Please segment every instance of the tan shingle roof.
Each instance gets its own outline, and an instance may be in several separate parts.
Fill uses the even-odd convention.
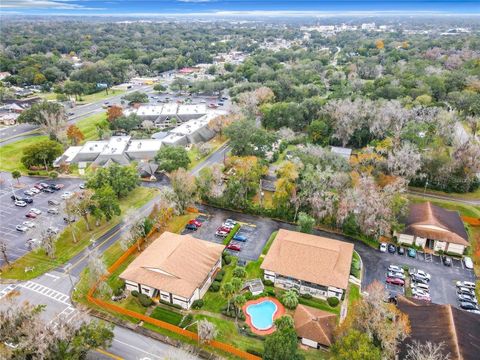
[[[202,285],[207,276],[221,256],[224,249],[224,245],[214,243],[194,238],[188,235],[180,235],[168,232],[164,232],[146,249],[134,260],[120,276],[122,279],[131,281],[162,290],[187,298],[189,298],[198,287]]]
[[[315,341],[320,344],[326,346],[331,346],[333,339],[333,334],[336,324],[336,315],[325,311],[302,305],[298,305],[294,314],[294,318],[295,328],[298,336],[307,339]]]
[[[354,246],[348,243],[318,236],[280,229],[277,235],[261,266],[262,269],[272,271],[278,274],[321,285],[330,286],[347,289]]]
[[[405,223],[405,232],[403,233],[441,241],[469,246],[468,236],[463,223],[457,211],[450,211],[434,205],[429,202],[411,205],[409,215]]]

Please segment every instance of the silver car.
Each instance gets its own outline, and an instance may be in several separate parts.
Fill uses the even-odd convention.
[[[24,232],[28,231],[29,228],[27,226],[23,225],[17,225],[16,228],[17,231]]]

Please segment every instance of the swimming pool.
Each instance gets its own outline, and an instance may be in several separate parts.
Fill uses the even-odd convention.
[[[246,309],[247,314],[251,317],[251,323],[256,329],[261,330],[267,330],[272,328],[274,316],[277,311],[277,305],[270,300],[265,300],[255,304],[248,305]]]

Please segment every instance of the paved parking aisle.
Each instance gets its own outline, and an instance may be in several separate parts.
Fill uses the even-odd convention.
[[[40,225],[52,226],[62,229],[66,226],[61,213],[63,202],[61,198],[61,194],[66,191],[74,192],[79,190],[79,184],[83,183],[83,179],[58,179],[54,181],[49,179],[28,177],[24,176],[19,180],[23,188],[17,188],[17,181],[12,179],[9,173],[1,172],[0,176],[4,181],[0,185],[0,238],[6,241],[7,245],[7,253],[11,261],[12,261],[22,256],[30,250],[26,245],[26,241],[31,238],[36,238],[38,232],[37,227]],[[64,188],[53,193],[46,193],[42,192],[33,196],[31,196],[34,202],[24,207],[15,206],[11,197],[13,193],[20,197],[25,197],[24,191],[30,189],[38,182],[45,182],[49,184],[63,184]],[[24,232],[16,230],[16,226],[21,224],[26,221],[30,221],[36,226]],[[34,219],[30,219],[25,216],[33,207],[43,212]],[[47,209],[55,207],[61,212],[57,215],[49,214]],[[56,200],[61,204],[57,206],[48,204],[48,200]],[[3,258],[0,258],[0,266],[3,266]]]

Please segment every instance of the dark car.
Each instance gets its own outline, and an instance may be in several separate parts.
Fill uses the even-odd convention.
[[[11,198],[12,200],[23,201],[27,203],[33,203],[33,199],[30,197],[26,196],[22,196],[12,195]]]
[[[405,254],[405,250],[404,248],[399,246],[397,249],[398,256],[399,255],[403,255]]]
[[[452,266],[452,260],[451,258],[447,256],[443,256],[442,258],[443,264],[446,266],[450,266],[448,267]]]
[[[51,189],[57,191],[62,189],[64,187],[59,184],[50,184],[49,187]]]
[[[40,191],[47,193],[54,193],[55,191],[49,187],[45,187]]]
[[[392,254],[394,254],[396,252],[396,248],[395,245],[391,244],[388,244],[388,252]]]
[[[185,228],[185,229],[195,231],[198,229],[197,226],[196,226],[193,224],[187,224]]]
[[[465,310],[478,310],[478,306],[470,302],[461,301],[460,303],[460,307]]]

